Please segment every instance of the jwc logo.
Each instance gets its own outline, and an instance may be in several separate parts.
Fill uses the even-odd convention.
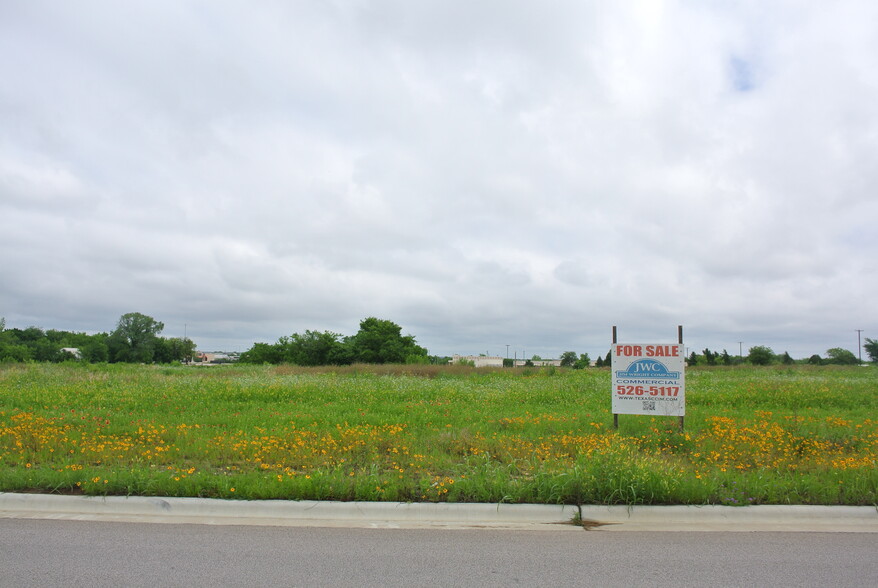
[[[663,373],[667,372],[666,366],[660,362],[656,361],[642,361],[633,363],[629,367],[629,371],[650,373],[657,372]]]
[[[641,359],[630,363],[626,370],[616,371],[616,378],[648,377],[651,378],[678,379],[680,376],[680,372],[674,372],[668,371],[667,366],[663,363],[659,361],[650,359]]]

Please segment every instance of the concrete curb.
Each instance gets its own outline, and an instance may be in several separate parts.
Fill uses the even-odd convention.
[[[52,519],[233,525],[298,526],[393,528],[443,527],[458,528],[564,528],[576,530],[570,523],[577,512],[577,507],[566,505],[428,503],[350,502],[258,500],[230,500],[194,498],[148,497],[98,497],[0,493],[0,518],[45,518]]]
[[[9,518],[236,525],[378,528],[457,528],[524,529],[581,532],[582,528],[603,531],[772,531],[878,533],[878,509],[871,507],[756,506],[740,507],[714,506],[582,506],[581,511],[582,526],[571,524],[574,518],[580,519],[580,508],[567,505],[351,502],[293,501],[242,501],[196,498],[124,497],[113,496],[100,497],[0,493],[0,518]]]
[[[588,528],[593,521],[599,530],[678,531],[731,531],[836,532],[878,533],[878,510],[874,507],[782,505],[762,505],[741,507],[706,505],[702,506],[639,506],[630,508],[623,506],[582,506],[582,525]]]

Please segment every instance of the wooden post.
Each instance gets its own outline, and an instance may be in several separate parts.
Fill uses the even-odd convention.
[[[617,341],[617,327],[613,325],[612,330],[612,344],[616,345]],[[618,430],[618,419],[619,415],[617,413],[613,413],[613,425],[614,429]],[[611,371],[611,381],[612,379],[612,354],[611,357],[611,365],[610,367]]]
[[[682,345],[683,343],[683,326],[678,324],[678,343]],[[685,432],[684,431],[684,416],[679,416],[679,428],[681,433]],[[685,365],[685,357],[684,359],[684,367]]]

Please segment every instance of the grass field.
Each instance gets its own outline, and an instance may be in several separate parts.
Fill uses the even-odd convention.
[[[561,503],[574,504],[815,504],[878,505],[878,368],[868,367],[691,368],[687,373],[685,432],[679,432],[677,419],[621,415],[618,432],[611,427],[609,370],[485,370],[428,366],[355,366],[331,370],[230,366],[211,368],[59,364],[0,365],[0,491],[273,499]]]

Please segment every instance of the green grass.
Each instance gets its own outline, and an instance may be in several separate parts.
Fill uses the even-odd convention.
[[[878,372],[873,367],[695,368],[687,371],[685,432],[678,431],[677,419],[621,415],[618,432],[611,427],[609,370],[490,370],[428,366],[355,366],[331,369],[249,366],[205,368],[62,364],[0,365],[0,490],[98,494],[217,497],[247,499],[301,499],[609,504],[878,504],[878,423],[875,419]]]

